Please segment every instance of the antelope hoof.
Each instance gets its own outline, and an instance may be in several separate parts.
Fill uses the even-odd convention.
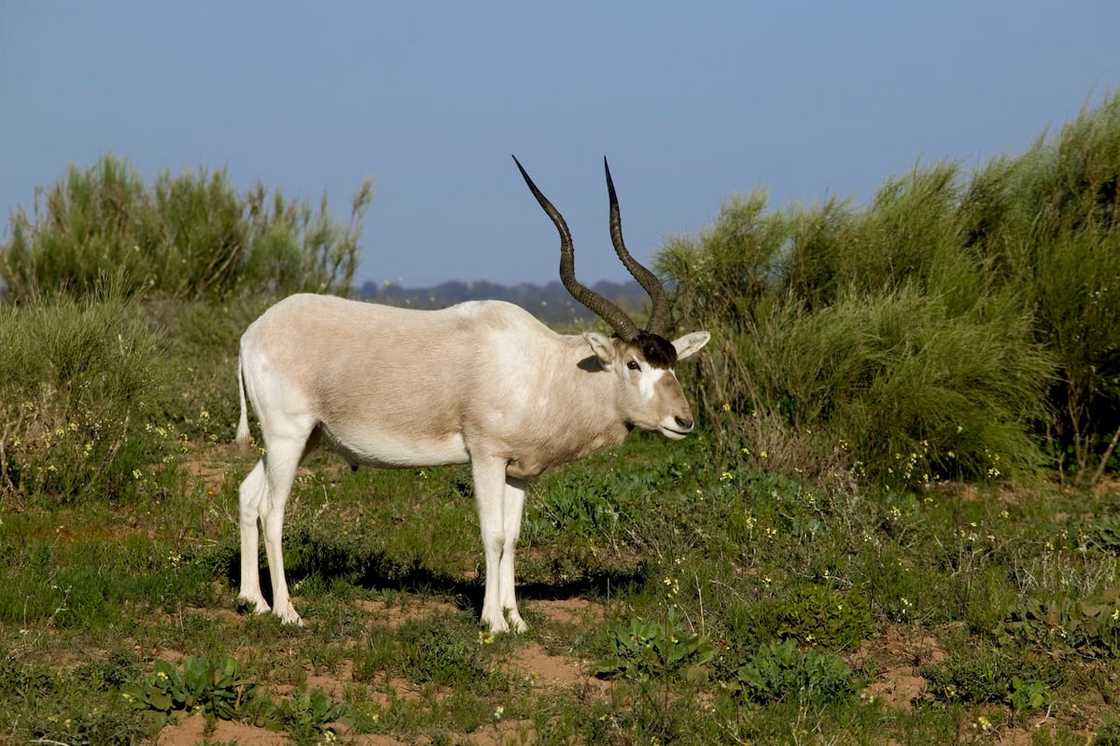
[[[280,619],[282,624],[303,627],[304,623],[302,619],[289,603],[284,609],[277,609],[275,613]]]
[[[509,632],[510,628],[505,619],[500,613],[496,615],[484,613],[481,619],[482,625],[488,627],[490,632],[494,634]]]
[[[271,611],[271,608],[261,595],[240,594],[238,597],[238,606],[244,606],[252,613],[256,615],[266,614]]]
[[[527,632],[529,628],[519,614],[517,610],[508,610],[508,620],[510,632],[511,631],[516,634],[521,634]]]

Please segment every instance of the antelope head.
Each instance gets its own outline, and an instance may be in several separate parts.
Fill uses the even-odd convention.
[[[649,431],[658,431],[670,439],[681,439],[693,429],[694,422],[690,407],[674,369],[677,363],[695,354],[710,340],[710,333],[703,331],[690,333],[671,341],[666,337],[672,326],[664,286],[655,275],[631,256],[624,243],[618,201],[606,158],[604,164],[610,204],[610,233],[616,253],[629,272],[650,296],[652,308],[646,328],[642,329],[616,304],[579,283],[574,275],[574,251],[570,232],[564,218],[536,186],[515,156],[514,161],[532,193],[558,230],[561,241],[560,277],[565,287],[574,298],[595,313],[616,332],[611,338],[593,331],[583,334],[598,368],[614,376],[617,412],[627,424]]]

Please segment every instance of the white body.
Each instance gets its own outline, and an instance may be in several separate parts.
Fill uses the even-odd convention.
[[[558,335],[518,306],[498,301],[467,302],[439,311],[409,310],[305,293],[280,301],[254,322],[241,337],[240,374],[243,391],[238,441],[248,443],[246,395],[260,422],[266,453],[240,486],[241,596],[261,613],[270,610],[259,589],[257,520],[261,520],[273,585],[273,611],[287,622],[301,622],[289,599],[283,568],[281,537],[285,505],[300,460],[322,440],[353,464],[418,467],[471,462],[486,562],[482,621],[495,631],[524,630],[514,594],[514,559],[527,480],[554,466],[623,440],[631,427],[661,431],[669,437],[682,437],[692,426],[689,408],[672,369],[650,367],[626,342],[598,334]],[[699,350],[709,337],[700,331],[673,342],[681,359]]]

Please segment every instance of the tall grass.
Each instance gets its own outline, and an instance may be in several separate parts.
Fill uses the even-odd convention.
[[[41,497],[64,502],[89,494],[109,499],[132,497],[144,482],[157,476],[151,468],[173,452],[173,437],[157,437],[150,423],[160,379],[159,336],[145,323],[142,309],[111,292],[106,297],[77,300],[65,296],[54,303],[36,303],[29,306],[0,305],[0,445],[0,494],[19,501]]]
[[[71,167],[62,180],[37,197],[33,215],[17,209],[10,217],[11,239],[0,247],[0,273],[11,296],[20,301],[57,290],[80,296],[92,293],[110,276],[126,294],[145,292],[181,299],[218,298],[244,292],[285,293],[306,290],[348,293],[359,258],[358,243],[362,218],[372,199],[372,184],[366,181],[352,199],[350,224],[340,225],[331,220],[325,196],[316,211],[306,202],[289,200],[258,185],[241,194],[233,187],[225,171],[172,174],[164,171],[150,187],[128,163],[106,155],[88,170]]]
[[[1032,471],[1043,464],[1074,468],[1087,482],[1100,477],[1120,432],[1120,261],[1120,95],[1084,113],[1053,138],[1041,138],[1019,158],[999,158],[971,175],[946,162],[887,181],[866,208],[835,200],[813,207],[768,212],[762,193],[727,202],[713,226],[696,236],[672,239],[661,253],[658,266],[676,283],[679,316],[714,332],[716,342],[698,369],[694,387],[710,420],[755,458],[790,471],[864,474],[889,481],[924,482],[939,478],[985,478]]]

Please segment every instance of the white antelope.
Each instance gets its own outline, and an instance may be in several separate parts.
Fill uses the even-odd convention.
[[[671,342],[662,336],[671,326],[664,291],[657,277],[631,257],[623,243],[617,199],[607,167],[611,238],[618,256],[653,300],[648,330],[640,330],[621,308],[575,281],[571,235],[563,218],[517,163],[530,190],[559,231],[561,242],[560,276],[568,292],[614,328],[616,336],[558,334],[519,307],[500,301],[465,302],[442,310],[410,310],[321,295],[297,294],[278,302],[251,324],[240,340],[241,413],[236,441],[249,443],[246,396],[258,416],[266,452],[240,486],[241,598],[262,614],[270,610],[261,592],[258,568],[258,518],[262,522],[273,593],[272,611],[286,623],[303,623],[291,603],[284,575],[281,541],[285,505],[300,461],[323,439],[350,463],[397,467],[422,467],[470,462],[485,554],[485,588],[481,619],[493,632],[526,630],[516,604],[514,560],[527,482],[549,468],[623,441],[633,427],[679,439],[692,430],[694,418],[672,366],[700,350],[710,338],[706,331],[687,334]]]

